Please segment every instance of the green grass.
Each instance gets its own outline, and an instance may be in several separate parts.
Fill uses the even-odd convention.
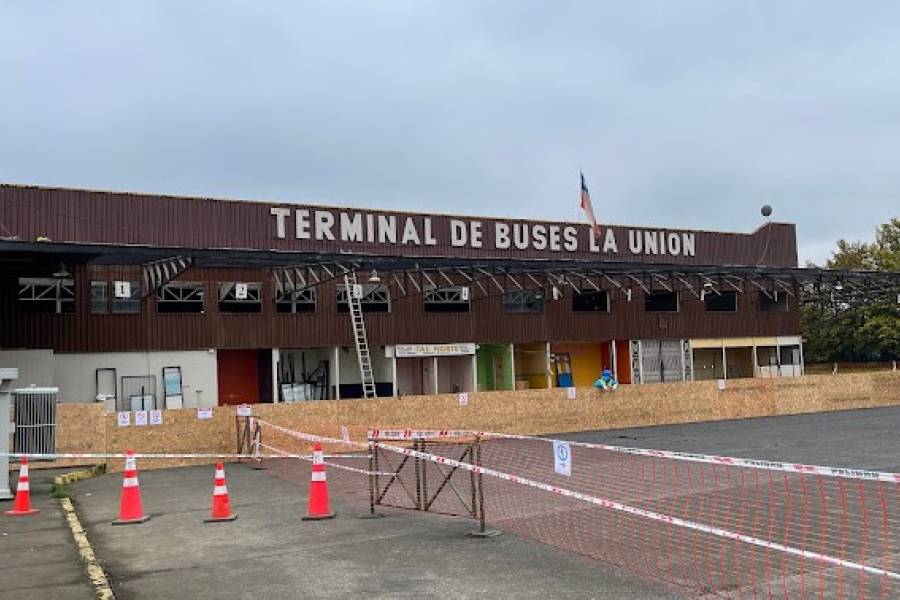
[[[68,485],[62,484],[53,483],[52,486],[51,496],[56,499],[71,498],[71,491]]]

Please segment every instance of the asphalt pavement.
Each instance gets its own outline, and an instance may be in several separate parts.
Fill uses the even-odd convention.
[[[900,406],[869,409],[687,424],[563,434],[552,436],[562,439],[664,450],[713,454],[768,460],[796,462],[829,466],[900,472]]]
[[[243,599],[308,598],[541,598],[658,599],[679,597],[672,591],[621,573],[612,567],[510,534],[479,540],[464,535],[475,527],[471,520],[396,510],[381,519],[364,520],[366,491],[349,494],[346,480],[332,486],[336,520],[304,523],[307,487],[243,465],[227,465],[228,487],[239,520],[231,523],[203,524],[210,510],[213,470],[210,466],[139,472],[143,499],[151,520],[141,525],[113,527],[122,485],[121,474],[101,476],[72,485],[78,514],[119,600],[151,598]],[[633,446],[900,472],[900,407],[720,422],[566,434],[557,437]],[[33,517],[15,518],[0,514],[0,599],[86,599],[94,597],[58,502],[50,497],[50,481],[56,472],[31,470],[33,504],[42,511]]]
[[[41,511],[35,515],[15,517],[0,514],[0,600],[88,600],[94,598],[93,588],[86,577],[83,564],[74,544],[71,531],[66,522],[57,500],[51,497],[51,480],[61,471],[36,470],[31,468],[29,479],[33,506]],[[13,470],[9,475],[14,492],[19,473]],[[12,509],[13,501],[2,501],[0,505],[0,510]]]
[[[121,484],[121,475],[106,475],[74,484],[78,512],[119,600],[183,598],[206,599],[356,598],[477,599],[485,598],[666,599],[679,597],[671,591],[627,577],[608,566],[538,543],[508,535],[487,539],[473,539],[465,535],[476,528],[472,520],[396,510],[379,519],[358,519],[368,508],[356,500],[345,502],[334,492],[332,503],[338,514],[335,520],[302,522],[307,500],[305,487],[243,465],[226,465],[228,489],[238,520],[226,523],[202,523],[210,511],[213,471],[211,466],[139,472],[145,510],[153,517],[145,524],[113,527]]]

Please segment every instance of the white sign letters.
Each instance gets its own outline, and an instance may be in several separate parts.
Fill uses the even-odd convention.
[[[692,257],[696,255],[696,233],[683,231],[603,228],[599,237],[592,234],[590,226],[559,223],[518,222],[456,218],[445,221],[445,231],[436,232],[433,218],[422,215],[398,215],[343,211],[335,209],[288,208],[275,206],[268,209],[274,221],[275,239],[311,240],[332,242],[380,244],[404,247],[434,246],[441,242],[455,248],[487,249],[521,251],[531,250],[564,253],[583,251],[600,254],[619,254],[620,250],[635,255]]]
[[[453,356],[470,355],[475,354],[476,348],[474,343],[460,343],[456,344],[419,344],[399,345],[395,346],[395,356],[399,358],[428,356]]]

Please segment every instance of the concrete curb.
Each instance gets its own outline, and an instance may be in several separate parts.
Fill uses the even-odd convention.
[[[70,498],[63,498],[59,503],[72,533],[74,541],[85,567],[88,576],[94,588],[95,596],[98,600],[114,600],[115,596],[104,571],[98,561],[84,529],[81,524],[72,502]],[[88,470],[81,470],[54,477],[54,483],[58,485],[65,485],[81,480],[90,478],[105,471],[101,464]]]
[[[83,469],[60,475],[54,478],[53,483],[57,485],[66,485],[96,476],[105,472],[105,465],[99,464],[100,465],[95,465],[88,469]]]

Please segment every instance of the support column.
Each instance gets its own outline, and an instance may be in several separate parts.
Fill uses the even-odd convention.
[[[0,500],[6,500],[14,498],[9,486],[9,458],[6,454],[9,450],[10,403],[11,399],[10,388],[13,380],[18,379],[18,369],[12,368],[2,368],[0,372],[0,453],[4,454],[0,458]]]
[[[618,381],[617,363],[616,346],[616,340],[611,338],[610,343],[610,360],[612,373],[614,378]]]
[[[279,377],[280,371],[279,367],[280,357],[280,348],[273,348],[272,351],[271,361],[272,379],[272,403],[279,403]]]
[[[800,372],[800,376],[805,375],[805,365],[803,353],[803,341],[801,336],[799,343],[799,350]]]
[[[398,397],[398,374],[397,363],[396,350],[394,346],[392,353],[392,397]]]
[[[776,350],[776,356],[777,376],[780,377],[782,376],[782,366],[781,362],[780,345],[776,344],[775,348]]]
[[[476,352],[472,356],[472,383],[471,392],[477,392],[478,390],[477,363],[477,344],[476,347]]]
[[[753,374],[755,378],[759,376],[758,356],[756,343],[754,342],[752,348]]]
[[[514,344],[510,343],[509,346],[510,367],[511,379],[511,390],[515,391],[516,387],[516,372],[515,365]]]
[[[722,340],[722,348],[721,346],[722,355],[723,377],[724,381],[728,379],[727,374],[727,359],[725,343],[724,344],[724,337]]]
[[[552,375],[550,367],[551,343],[547,341],[546,345],[545,358],[546,387],[546,389],[551,389],[554,387],[553,384]],[[574,385],[574,373],[573,375],[573,387]]]
[[[333,367],[332,371],[333,375],[334,391],[334,395],[335,399],[341,399],[340,390],[340,347],[335,345],[333,353]]]
[[[432,368],[433,390],[432,394],[437,394],[439,389],[438,368],[438,357],[433,355],[432,360]]]

